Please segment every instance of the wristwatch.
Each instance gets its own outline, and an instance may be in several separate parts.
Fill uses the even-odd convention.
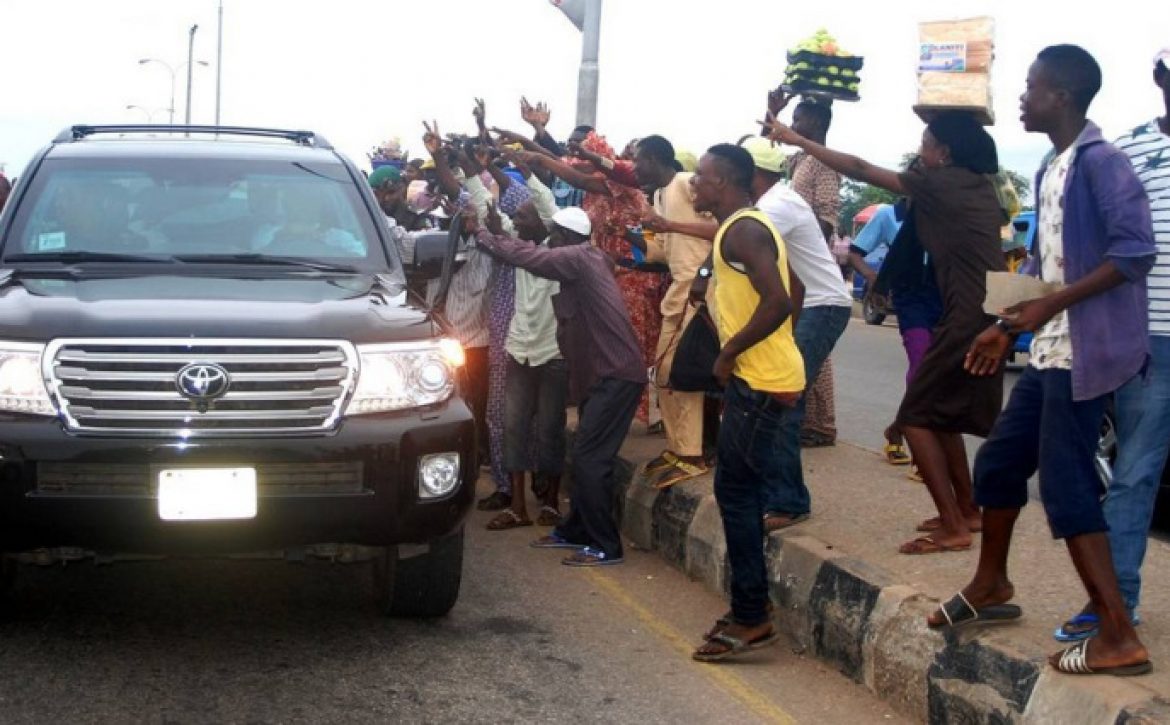
[[[1009,336],[1013,336],[1016,334],[1011,329],[1011,325],[1009,321],[1003,318],[998,318],[994,324],[999,329],[1005,334]]]
[[[713,271],[711,268],[703,267],[699,267],[697,271],[697,276],[701,279],[705,280],[710,279],[713,275]]]

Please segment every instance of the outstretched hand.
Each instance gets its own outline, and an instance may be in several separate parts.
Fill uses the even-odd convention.
[[[434,158],[441,154],[443,147],[443,140],[436,119],[429,124],[425,121],[423,121],[425,132],[423,138],[423,142],[426,149]]]
[[[776,117],[785,109],[795,94],[785,92],[782,87],[778,87],[768,92],[767,103],[768,113]]]
[[[546,104],[542,102],[538,102],[536,106],[531,105],[525,96],[520,99],[520,109],[522,119],[534,127],[538,129],[546,127],[550,119],[551,114]]]

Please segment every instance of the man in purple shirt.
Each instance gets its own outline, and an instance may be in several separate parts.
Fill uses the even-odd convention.
[[[1009,307],[973,344],[964,367],[974,375],[989,375],[999,368],[1015,334],[1035,332],[1029,364],[975,462],[975,500],[983,508],[983,539],[978,567],[972,581],[928,619],[929,626],[940,629],[971,623],[1010,621],[1021,617],[1006,570],[1014,522],[1028,499],[1027,480],[1038,468],[1041,497],[1054,538],[1063,538],[1100,621],[1099,635],[1052,656],[1048,662],[1058,671],[1069,674],[1141,675],[1153,669],[1146,650],[1131,624],[1114,572],[1094,457],[1107,395],[1144,369],[1148,356],[1146,276],[1156,257],[1148,197],[1124,153],[1103,139],[1099,129],[1085,115],[1102,82],[1096,61],[1079,46],[1061,45],[1043,49],[1029,70],[1020,110],[1026,131],[1046,133],[1054,145],[1036,180],[1038,234],[1032,272],[1047,281],[1063,285],[1056,292]]]
[[[566,519],[548,535],[532,543],[533,547],[570,549],[575,551],[562,562],[571,566],[596,566],[622,563],[623,552],[614,507],[616,498],[614,462],[635,413],[648,377],[634,330],[615,280],[612,261],[604,252],[588,243],[592,225],[584,211],[575,206],[562,209],[553,215],[548,248],[504,236],[498,214],[491,206],[483,230],[475,220],[470,220],[480,246],[502,261],[542,277],[560,281],[560,292],[552,299],[558,325],[557,342],[569,366],[570,400],[578,404],[579,422],[573,445],[571,510]]]

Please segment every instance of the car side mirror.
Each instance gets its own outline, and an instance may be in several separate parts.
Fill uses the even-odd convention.
[[[441,277],[445,260],[449,252],[449,232],[436,230],[416,233],[414,237],[414,248],[413,263],[409,266],[408,271],[412,277],[429,280]],[[469,246],[461,239],[454,254],[452,271],[457,270],[468,258]]]

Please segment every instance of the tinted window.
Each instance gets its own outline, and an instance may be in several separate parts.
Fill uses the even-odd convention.
[[[47,159],[37,173],[7,238],[4,255],[76,252],[173,255],[260,254],[330,260],[381,270],[389,265],[367,210],[346,168],[341,163],[295,163],[286,161],[185,158],[156,159]]]

